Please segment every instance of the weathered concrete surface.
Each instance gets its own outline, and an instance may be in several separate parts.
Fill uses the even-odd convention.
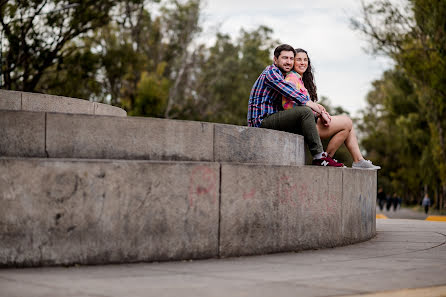
[[[360,170],[303,166],[277,166],[237,164],[222,164],[210,162],[172,162],[47,159],[22,159],[0,158],[0,259],[0,265],[30,266],[81,263],[87,264],[205,258],[260,254],[337,246],[367,240],[375,235],[374,202],[376,198],[372,188],[376,183],[376,172]]]
[[[192,161],[204,161],[257,163],[277,165],[304,165],[304,144],[302,136],[284,132],[265,129],[243,127],[232,125],[223,125],[203,122],[170,120],[153,118],[97,116],[77,114],[49,113],[35,112],[33,117],[32,112],[0,110],[0,116],[6,120],[0,121],[0,130],[11,131],[12,138],[3,138],[1,144],[3,148],[11,148],[3,156],[16,156],[62,158],[115,159],[175,160]],[[16,140],[20,139],[26,155],[15,149]],[[20,127],[14,127],[16,123],[5,118],[16,118],[21,120]],[[35,144],[44,142],[44,148],[35,149]],[[38,122],[31,119],[35,117],[45,119]],[[33,127],[24,133],[20,133],[21,129],[27,129],[27,127]]]
[[[259,254],[336,246],[368,239],[375,235],[375,219],[369,216],[374,213],[376,194],[376,172],[348,169],[315,167],[311,166],[297,167],[252,165],[240,165],[222,164],[220,236],[220,256],[233,256]],[[345,176],[349,177],[349,182],[341,182]],[[365,184],[367,177],[371,185]],[[375,184],[375,193],[371,190]],[[360,195],[362,200],[357,201]]]
[[[83,115],[47,114],[47,148],[48,156],[52,158],[94,158],[119,159],[175,160],[213,161],[213,126],[209,123],[186,121],[180,121],[150,118],[134,117],[119,118],[113,117],[102,117]]]
[[[0,266],[32,266],[82,263],[87,264],[112,263],[216,257],[218,252],[219,163],[205,163],[130,161],[27,159],[0,158]]]
[[[228,125],[215,124],[215,136],[214,147],[215,161],[231,162],[254,163],[277,165],[305,165],[305,159],[304,141],[303,136],[274,130]]]
[[[342,217],[342,233],[347,243],[351,243],[371,238],[367,235],[376,233],[376,202],[377,180],[377,171],[371,170],[351,170],[344,170],[343,181]]]
[[[0,297],[58,297],[62,296],[79,297],[101,296],[106,297],[148,297],[152,296],[179,297],[269,297],[273,296],[288,297],[304,296],[309,297],[336,296],[398,297],[433,296],[438,297],[446,295],[446,279],[445,275],[446,255],[446,223],[414,220],[389,220],[377,221],[377,236],[366,242],[335,248],[249,257],[156,263],[144,263],[128,265],[87,266],[19,269],[0,269]],[[413,292],[414,288],[424,288]]]
[[[15,91],[9,91],[1,89],[0,90],[0,110],[21,110],[21,92]]]
[[[46,157],[45,150],[45,113],[38,113],[14,111],[4,111],[0,110],[0,156],[29,157]]]
[[[86,100],[74,98],[37,93],[23,92],[4,90],[0,90],[0,110],[18,110],[40,112],[56,112],[63,113],[86,114],[97,115],[124,116],[127,115],[126,111],[118,107],[95,102],[90,102]]]
[[[111,105],[94,102],[94,115],[100,115],[119,116],[123,117],[127,116],[127,112],[125,110]]]
[[[43,94],[35,93],[22,92],[22,110],[26,111],[45,112],[75,113],[88,114],[94,114],[94,105],[90,102],[86,100],[77,99],[66,97]]]

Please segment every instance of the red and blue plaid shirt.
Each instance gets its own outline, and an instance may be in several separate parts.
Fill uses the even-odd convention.
[[[273,64],[265,68],[264,70],[254,84],[249,99],[247,121],[248,119],[248,126],[253,127],[259,127],[263,119],[268,115],[283,110],[282,103],[282,95],[294,101],[299,105],[304,105],[311,99],[302,93],[291,83],[285,80],[283,74],[277,66]]]

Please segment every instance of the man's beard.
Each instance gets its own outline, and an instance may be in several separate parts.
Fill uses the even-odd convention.
[[[285,69],[280,66],[276,64],[276,65],[284,75],[285,74],[289,71],[287,71]]]

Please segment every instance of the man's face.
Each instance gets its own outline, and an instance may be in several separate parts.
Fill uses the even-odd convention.
[[[288,72],[292,70],[293,69],[294,61],[294,53],[291,51],[281,51],[281,52],[278,58],[274,57],[274,64],[283,72]]]

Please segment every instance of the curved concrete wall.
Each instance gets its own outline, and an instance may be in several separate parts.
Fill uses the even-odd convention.
[[[0,90],[0,266],[28,266],[121,263],[144,261],[175,260],[248,255],[337,246],[367,240],[375,235],[376,171],[304,166],[304,141],[302,136],[273,130],[207,123],[148,118],[126,117],[122,110],[78,99]]]
[[[83,158],[94,159],[129,159],[194,161],[258,163],[277,165],[305,165],[304,140],[302,136],[273,130],[199,122],[137,117],[117,117],[35,112],[11,111],[0,110],[0,156],[15,157]]]
[[[125,110],[110,105],[87,101],[87,100],[51,95],[35,93],[4,90],[0,89],[0,110],[20,110],[25,111],[48,112],[70,113],[77,114],[103,115],[118,116],[126,116],[127,114]]]
[[[376,171],[305,166],[273,166],[249,164],[233,164],[210,162],[170,162],[115,160],[32,159],[0,158],[0,262],[0,266],[26,266],[116,263],[207,258],[295,251],[312,248],[332,247],[367,240],[375,235]]]

